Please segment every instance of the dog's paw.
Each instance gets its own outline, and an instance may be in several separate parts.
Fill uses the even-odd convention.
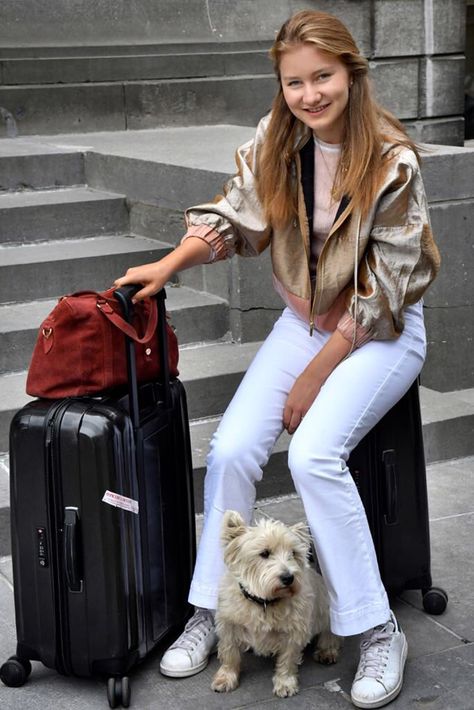
[[[288,697],[298,694],[299,688],[297,676],[274,676],[273,681],[273,692],[276,696],[281,697]]]
[[[324,649],[316,649],[313,655],[314,660],[318,663],[328,665],[333,664],[337,662],[339,657],[339,648],[326,648]]]
[[[237,673],[228,669],[222,667],[219,668],[214,677],[211,686],[212,689],[217,692],[229,692],[237,688],[239,683],[239,677]]]
[[[322,664],[330,665],[337,662],[339,658],[340,653],[343,643],[343,639],[327,630],[319,635],[313,656],[314,660]]]

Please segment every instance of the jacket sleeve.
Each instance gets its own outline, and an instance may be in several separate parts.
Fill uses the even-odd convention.
[[[211,261],[227,258],[237,253],[243,256],[257,256],[269,245],[272,230],[264,217],[262,207],[257,195],[255,175],[258,150],[264,137],[268,119],[268,115],[259,122],[255,138],[239,147],[236,154],[237,173],[225,185],[223,195],[219,195],[211,202],[192,207],[186,210],[185,217],[188,230],[185,236],[199,236],[207,241],[211,247]]]
[[[366,335],[361,344],[369,339],[385,340],[397,338],[404,329],[403,309],[407,306],[418,302],[439,271],[440,257],[432,235],[426,196],[419,166],[413,151],[407,148],[401,148],[395,168],[390,168],[394,173],[381,196],[374,216],[367,247],[359,264],[357,297],[354,288],[348,288],[346,304],[356,332],[357,327],[361,327]]]

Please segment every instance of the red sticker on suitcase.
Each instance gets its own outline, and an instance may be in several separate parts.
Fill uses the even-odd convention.
[[[103,496],[102,501],[110,505],[138,514],[139,510],[139,506],[138,501],[129,498],[119,494],[107,490]]]

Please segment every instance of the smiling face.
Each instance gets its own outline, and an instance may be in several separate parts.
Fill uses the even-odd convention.
[[[350,76],[346,67],[336,56],[318,49],[309,42],[286,51],[282,56],[279,67],[283,94],[289,109],[295,117],[311,128],[315,136],[328,143],[341,143],[344,137],[345,115],[349,98]]]

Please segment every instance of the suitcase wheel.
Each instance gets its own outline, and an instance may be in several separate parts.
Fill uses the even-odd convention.
[[[448,601],[448,595],[442,588],[432,587],[431,588],[422,590],[422,597],[423,607],[426,612],[433,615],[440,615],[445,611]]]
[[[112,677],[108,679],[107,688],[107,696],[110,708],[115,708],[121,705],[123,707],[128,708],[130,704],[131,691],[129,678],[125,676],[121,678]]]
[[[30,661],[21,659],[16,656],[12,656],[0,667],[0,679],[7,687],[19,687],[24,685],[32,669]]]

